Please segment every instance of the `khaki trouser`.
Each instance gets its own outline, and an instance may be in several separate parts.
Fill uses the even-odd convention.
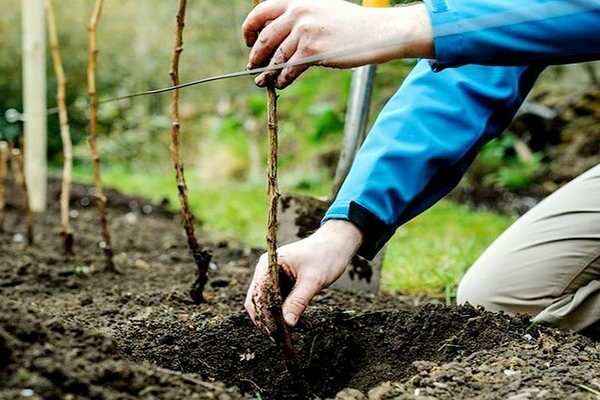
[[[519,219],[486,250],[465,275],[458,289],[458,302],[484,306],[487,310],[531,314],[534,322],[579,331],[586,329],[600,321],[600,165],[597,165],[550,196]]]

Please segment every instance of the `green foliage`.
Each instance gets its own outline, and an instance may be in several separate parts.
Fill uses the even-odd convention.
[[[321,142],[328,134],[336,134],[339,136],[343,132],[344,124],[344,114],[339,110],[335,110],[333,106],[328,104],[314,107],[310,110],[312,114],[310,114],[314,121],[314,129],[311,135],[311,139],[315,142]]]
[[[486,179],[486,181],[494,184],[499,187],[514,191],[527,188],[533,184],[543,167],[542,162],[543,158],[542,154],[537,153],[532,155],[531,159],[526,161],[520,160],[501,166],[497,173],[489,175]]]
[[[258,91],[256,91],[248,96],[247,99],[248,106],[251,116],[259,118],[266,115],[267,109],[267,104],[265,100],[264,94]]]
[[[467,207],[446,201],[442,201],[432,208],[400,228],[388,244],[384,271],[384,285],[388,290],[408,292],[427,292],[445,296],[449,300],[454,298],[456,288],[463,274],[491,242],[511,224],[512,218],[489,212],[470,211]]]
[[[514,134],[508,133],[498,138],[493,140],[485,146],[479,154],[469,175],[470,179],[479,182],[485,186],[493,186],[514,191],[524,189],[532,185],[544,169],[543,161],[544,157],[544,153],[533,153],[530,159],[525,160],[521,158],[515,153],[514,148],[518,139]]]

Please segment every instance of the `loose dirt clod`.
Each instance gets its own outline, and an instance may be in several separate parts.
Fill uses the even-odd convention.
[[[107,220],[106,199],[104,192],[101,174],[100,156],[97,144],[97,102],[96,71],[97,57],[98,51],[97,46],[96,29],[101,15],[103,4],[103,0],[96,0],[93,12],[88,27],[89,55],[87,75],[88,81],[89,109],[89,122],[88,139],[92,155],[93,178],[102,235],[103,240],[102,247],[105,257],[105,261],[106,269],[113,272],[117,272],[113,259],[114,255],[112,245],[112,241]]]
[[[60,130],[63,149],[63,176],[60,203],[61,206],[60,211],[61,215],[60,232],[63,248],[66,254],[73,254],[73,246],[74,238],[69,223],[69,203],[72,175],[72,147],[66,102],[66,78],[60,50],[59,40],[57,31],[55,15],[53,9],[52,0],[45,0],[52,59],[57,82],[57,103],[59,112]]]
[[[211,257],[210,253],[201,246],[196,238],[194,226],[194,217],[189,205],[188,194],[188,190],[185,178],[184,167],[180,152],[180,141],[179,90],[174,90],[172,94],[171,110],[172,114],[171,154],[175,170],[181,210],[182,221],[186,233],[188,246],[195,262],[197,269],[197,275],[190,291],[191,298],[196,303],[201,303],[205,301],[203,291],[208,279],[208,273]],[[180,0],[178,9],[175,41],[170,74],[171,79],[174,86],[179,85],[179,62],[181,54],[183,50],[183,32],[185,24],[185,17],[187,5],[187,0]]]

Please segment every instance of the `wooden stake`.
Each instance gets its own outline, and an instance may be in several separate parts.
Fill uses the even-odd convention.
[[[59,112],[60,130],[63,147],[63,175],[60,200],[60,235],[65,254],[73,254],[73,244],[74,240],[72,232],[69,225],[69,205],[72,176],[72,144],[66,104],[66,78],[63,64],[61,56],[55,17],[52,4],[52,0],[45,0],[52,59],[57,82],[57,103]]]
[[[24,133],[22,143],[26,178],[30,188],[30,204],[33,211],[42,212],[46,210],[47,202],[47,123],[46,84],[46,35],[43,0],[23,0],[13,3],[13,7],[20,3],[22,7],[23,71],[23,104],[25,117],[24,124]]]
[[[188,194],[188,190],[184,173],[184,167],[180,150],[180,141],[181,137],[180,128],[179,101],[179,90],[174,90],[172,96],[171,110],[172,116],[171,153],[175,171],[179,196],[183,224],[187,238],[187,243],[197,267],[197,277],[190,291],[191,298],[196,303],[200,303],[205,301],[203,293],[207,278],[211,256],[199,243],[195,235],[194,218],[189,205]],[[179,76],[179,62],[181,54],[183,50],[183,32],[185,24],[185,17],[187,5],[187,0],[179,0],[179,6],[177,15],[176,34],[170,74],[173,85],[177,85],[180,83]]]
[[[1,140],[0,145],[0,232],[3,232],[4,228],[5,213],[6,199],[7,188],[8,162],[10,157],[9,152],[9,147],[7,142]]]
[[[105,256],[106,269],[116,273],[116,269],[113,259],[113,253],[111,237],[108,227],[106,211],[106,198],[103,191],[99,150],[97,146],[97,100],[96,77],[96,67],[98,50],[97,48],[96,29],[101,13],[103,4],[103,0],[96,0],[93,13],[90,20],[88,28],[89,57],[87,73],[89,102],[89,122],[88,139],[92,155],[93,178],[102,234],[103,240],[102,246]]]
[[[269,309],[268,314],[275,326],[274,339],[282,345],[284,356],[288,362],[288,367],[295,366],[296,355],[292,343],[289,330],[282,315],[282,306],[283,300],[280,281],[281,267],[278,262],[277,247],[278,220],[277,213],[279,198],[277,162],[278,158],[278,126],[277,103],[278,98],[274,85],[269,84],[266,89],[267,94],[268,154],[268,197],[267,248],[269,279],[268,295],[266,300],[267,304],[260,305]],[[255,7],[261,0],[252,0]]]
[[[22,196],[22,205],[25,213],[27,226],[27,236],[29,245],[34,244],[34,237],[33,226],[34,222],[33,218],[33,214],[30,206],[28,188],[24,168],[24,162],[20,149],[12,149],[12,157],[11,161],[13,170],[14,178],[16,186],[20,188]]]

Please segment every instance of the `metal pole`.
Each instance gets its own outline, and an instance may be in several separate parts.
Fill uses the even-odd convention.
[[[354,69],[352,77],[352,81],[346,114],[344,130],[344,136],[342,149],[334,178],[331,201],[335,198],[348,174],[354,160],[356,154],[366,136],[367,127],[374,82],[377,66],[373,65],[368,65]]]
[[[36,212],[41,212],[45,210],[47,205],[47,157],[46,72],[46,24],[43,0],[22,0],[23,63],[23,102],[25,118],[24,127],[24,152],[25,176],[30,189],[29,194],[31,209]]]

